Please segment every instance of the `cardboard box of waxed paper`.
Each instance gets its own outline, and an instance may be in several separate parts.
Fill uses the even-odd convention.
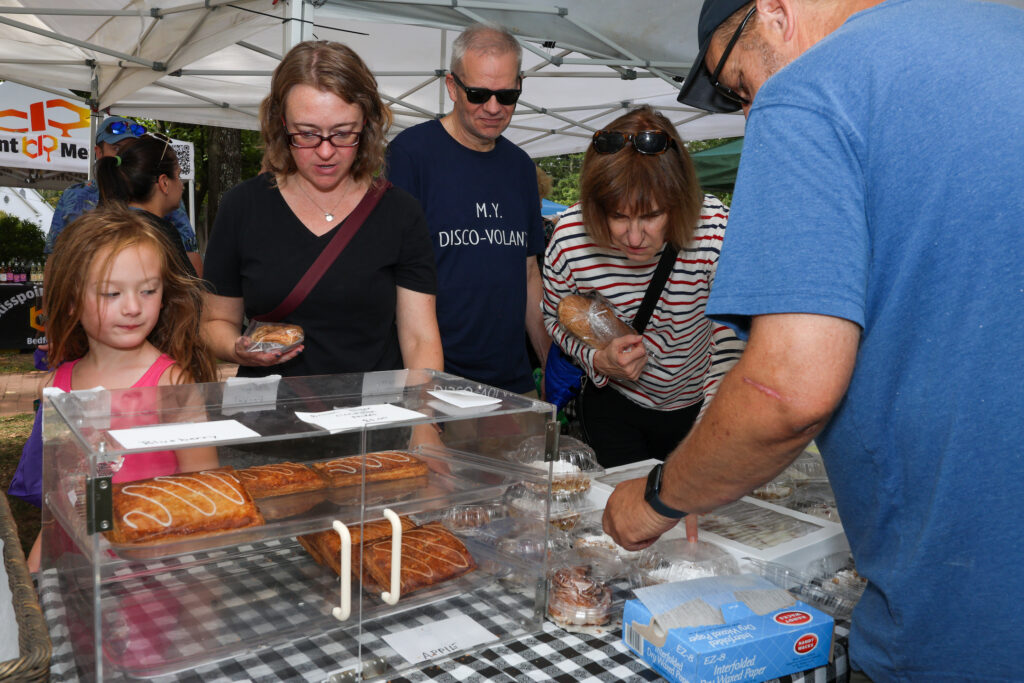
[[[830,659],[834,623],[832,617],[800,601],[759,576],[744,574],[733,576],[715,576],[636,589],[637,598],[626,601],[623,617],[623,642],[647,664],[668,679],[677,683],[731,683],[739,681],[761,681],[825,665]]]

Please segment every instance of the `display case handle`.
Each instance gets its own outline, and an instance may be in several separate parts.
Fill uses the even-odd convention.
[[[340,537],[340,606],[333,608],[332,613],[334,617],[340,621],[344,621],[348,619],[351,613],[351,536],[347,526],[338,520],[334,520],[333,527]]]
[[[390,521],[392,529],[391,544],[392,555],[390,583],[390,591],[381,592],[381,599],[388,605],[395,605],[399,601],[400,591],[401,547],[401,540],[402,530],[399,516],[390,509],[383,509],[383,516]]]

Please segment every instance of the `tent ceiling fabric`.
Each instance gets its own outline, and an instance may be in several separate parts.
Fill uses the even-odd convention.
[[[678,85],[671,77],[685,74],[696,52],[694,25],[700,0],[638,0],[628,3],[598,3],[587,0],[560,0],[558,5],[520,0],[488,0],[392,2],[384,0],[331,0],[276,2],[269,0],[0,0],[0,77],[36,87],[73,89],[96,94],[99,108],[112,112],[167,120],[255,129],[258,104],[268,90],[269,75],[288,45],[306,38],[331,39],[348,44],[367,61],[397,117],[392,133],[451,110],[443,84],[443,71],[447,69],[451,43],[463,26],[480,19],[507,25],[524,43],[524,93],[507,136],[536,157],[583,150],[593,132],[634,104],[648,103],[663,110],[687,139],[742,135],[743,121],[739,115],[707,115],[674,102]]]
[[[35,87],[72,89],[95,93],[100,108],[119,113],[176,121],[256,129],[256,108],[268,89],[269,75],[288,45],[309,37],[347,42],[367,61],[396,114],[395,132],[451,109],[440,75],[447,66],[451,42],[463,26],[476,20],[493,20],[509,27],[524,44],[524,93],[507,136],[535,157],[583,150],[591,134],[633,104],[649,103],[665,112],[687,140],[743,135],[743,119],[739,114],[711,115],[676,104],[677,77],[685,73],[696,54],[696,23],[701,0],[631,0],[625,3],[589,0],[469,0],[73,0],[0,0],[0,77]],[[1024,0],[1002,0],[1023,8]]]

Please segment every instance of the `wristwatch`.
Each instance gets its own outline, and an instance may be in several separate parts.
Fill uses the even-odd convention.
[[[675,509],[667,505],[660,499],[659,494],[661,489],[663,469],[663,464],[658,464],[648,474],[644,496],[645,501],[651,506],[654,511],[663,516],[674,519],[679,519],[686,516],[687,512]]]

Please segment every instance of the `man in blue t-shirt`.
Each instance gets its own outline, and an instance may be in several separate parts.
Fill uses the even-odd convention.
[[[630,549],[645,545],[676,523],[675,515],[704,512],[773,478],[817,435],[857,567],[869,584],[851,619],[850,656],[855,674],[877,680],[1020,680],[1024,551],[1018,524],[1024,513],[1024,457],[1019,434],[1024,407],[1024,186],[1019,182],[1024,148],[1024,72],[1020,68],[1024,12],[1006,5],[965,0],[705,0],[698,28],[701,52],[680,93],[681,102],[716,111],[744,110],[749,119],[729,227],[706,312],[750,336],[743,357],[725,379],[701,422],[650,481],[628,481],[617,488],[606,507],[605,528]]]
[[[451,69],[445,80],[454,109],[441,119],[426,122],[401,132],[388,147],[388,179],[419,199],[430,227],[438,272],[437,315],[443,343],[446,371],[515,392],[528,394],[535,387],[525,342],[527,335],[543,367],[550,343],[540,311],[541,279],[536,257],[545,247],[535,166],[526,153],[501,135],[510,122],[521,87],[521,48],[511,33],[491,27],[477,24],[466,29],[453,43]]]

